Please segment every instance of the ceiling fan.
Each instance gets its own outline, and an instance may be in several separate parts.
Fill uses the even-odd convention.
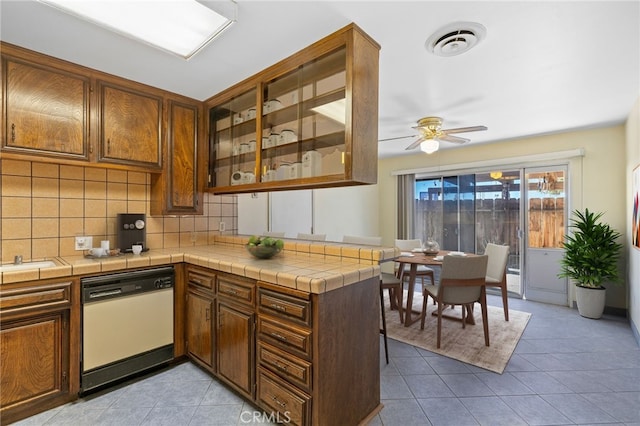
[[[383,139],[379,141],[385,141],[401,139],[411,137],[419,136],[420,137],[406,148],[406,150],[414,149],[419,146],[422,151],[431,154],[439,149],[439,142],[443,141],[461,144],[469,142],[469,139],[451,135],[453,133],[462,133],[487,130],[487,126],[476,126],[448,129],[442,129],[442,118],[438,117],[425,117],[417,120],[417,126],[412,127],[420,132],[420,135],[415,135]]]

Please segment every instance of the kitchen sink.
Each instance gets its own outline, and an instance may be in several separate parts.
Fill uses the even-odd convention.
[[[25,262],[18,264],[8,264],[0,265],[0,272],[4,272],[22,270],[36,269],[53,267],[56,266],[56,263],[52,261],[34,261],[32,262]]]

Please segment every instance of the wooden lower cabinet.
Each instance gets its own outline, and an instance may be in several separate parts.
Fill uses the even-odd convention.
[[[216,282],[217,306],[217,368],[219,377],[247,398],[253,401],[255,394],[255,293],[256,281],[249,279],[229,274],[219,273]]]
[[[71,282],[33,283],[16,286],[5,285],[0,294],[0,351],[1,355],[0,370],[0,417],[3,424],[13,422],[46,410],[77,398],[79,381],[73,378],[77,376],[78,354],[72,350],[72,328],[77,332],[71,325],[74,287]]]
[[[212,374],[238,392],[265,412],[265,416],[273,421],[296,425],[356,425],[366,422],[380,410],[379,285],[377,276],[321,294],[312,294],[219,271],[211,271],[215,276],[215,304],[216,312],[215,337],[212,348],[216,358],[216,368]],[[203,361],[189,349],[189,356],[201,366]],[[187,309],[202,310],[195,302],[187,304]],[[187,312],[187,318],[197,319],[197,315]]]
[[[215,365],[214,356],[214,338],[215,334],[214,325],[214,311],[215,307],[214,298],[209,295],[201,293],[190,286],[188,290],[187,301],[187,309],[186,334],[188,355],[196,359],[208,369],[212,371]]]
[[[259,367],[257,383],[257,401],[260,406],[268,412],[268,417],[279,423],[295,425],[303,425],[310,424],[311,415],[311,398],[308,394],[301,392],[294,387],[270,373],[270,371],[262,367]]]
[[[254,341],[254,319],[255,315],[251,310],[240,307],[235,307],[219,299],[217,306],[217,338],[218,342],[217,353],[217,367],[219,377],[231,385],[242,394],[252,400],[254,396]]]
[[[186,270],[187,293],[186,308],[186,323],[185,338],[187,342],[187,352],[191,359],[209,371],[214,373],[216,368],[215,357],[215,280],[216,276],[213,271],[197,267],[189,266]]]
[[[287,417],[290,424],[303,425],[357,425],[366,421],[380,409],[379,306],[378,281],[376,277],[320,294],[311,294],[258,281],[257,303],[258,307],[257,356],[258,370],[256,403],[268,413],[280,418]]]

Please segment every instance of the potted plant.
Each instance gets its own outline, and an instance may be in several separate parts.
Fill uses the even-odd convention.
[[[600,219],[603,213],[594,213],[585,208],[584,213],[578,210],[574,211],[575,218],[572,218],[570,227],[575,231],[566,234],[563,244],[564,254],[561,263],[561,271],[558,277],[568,277],[576,283],[576,300],[579,313],[584,317],[597,319],[601,317],[604,310],[606,290],[603,284],[608,281],[617,284],[621,283],[617,265],[623,245],[616,241],[622,235]]]

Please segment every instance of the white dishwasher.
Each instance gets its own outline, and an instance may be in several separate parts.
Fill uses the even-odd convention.
[[[175,274],[173,267],[158,268],[104,275],[82,279],[82,344],[81,367],[81,389],[82,393],[168,362],[173,359],[174,345],[174,281]]]

